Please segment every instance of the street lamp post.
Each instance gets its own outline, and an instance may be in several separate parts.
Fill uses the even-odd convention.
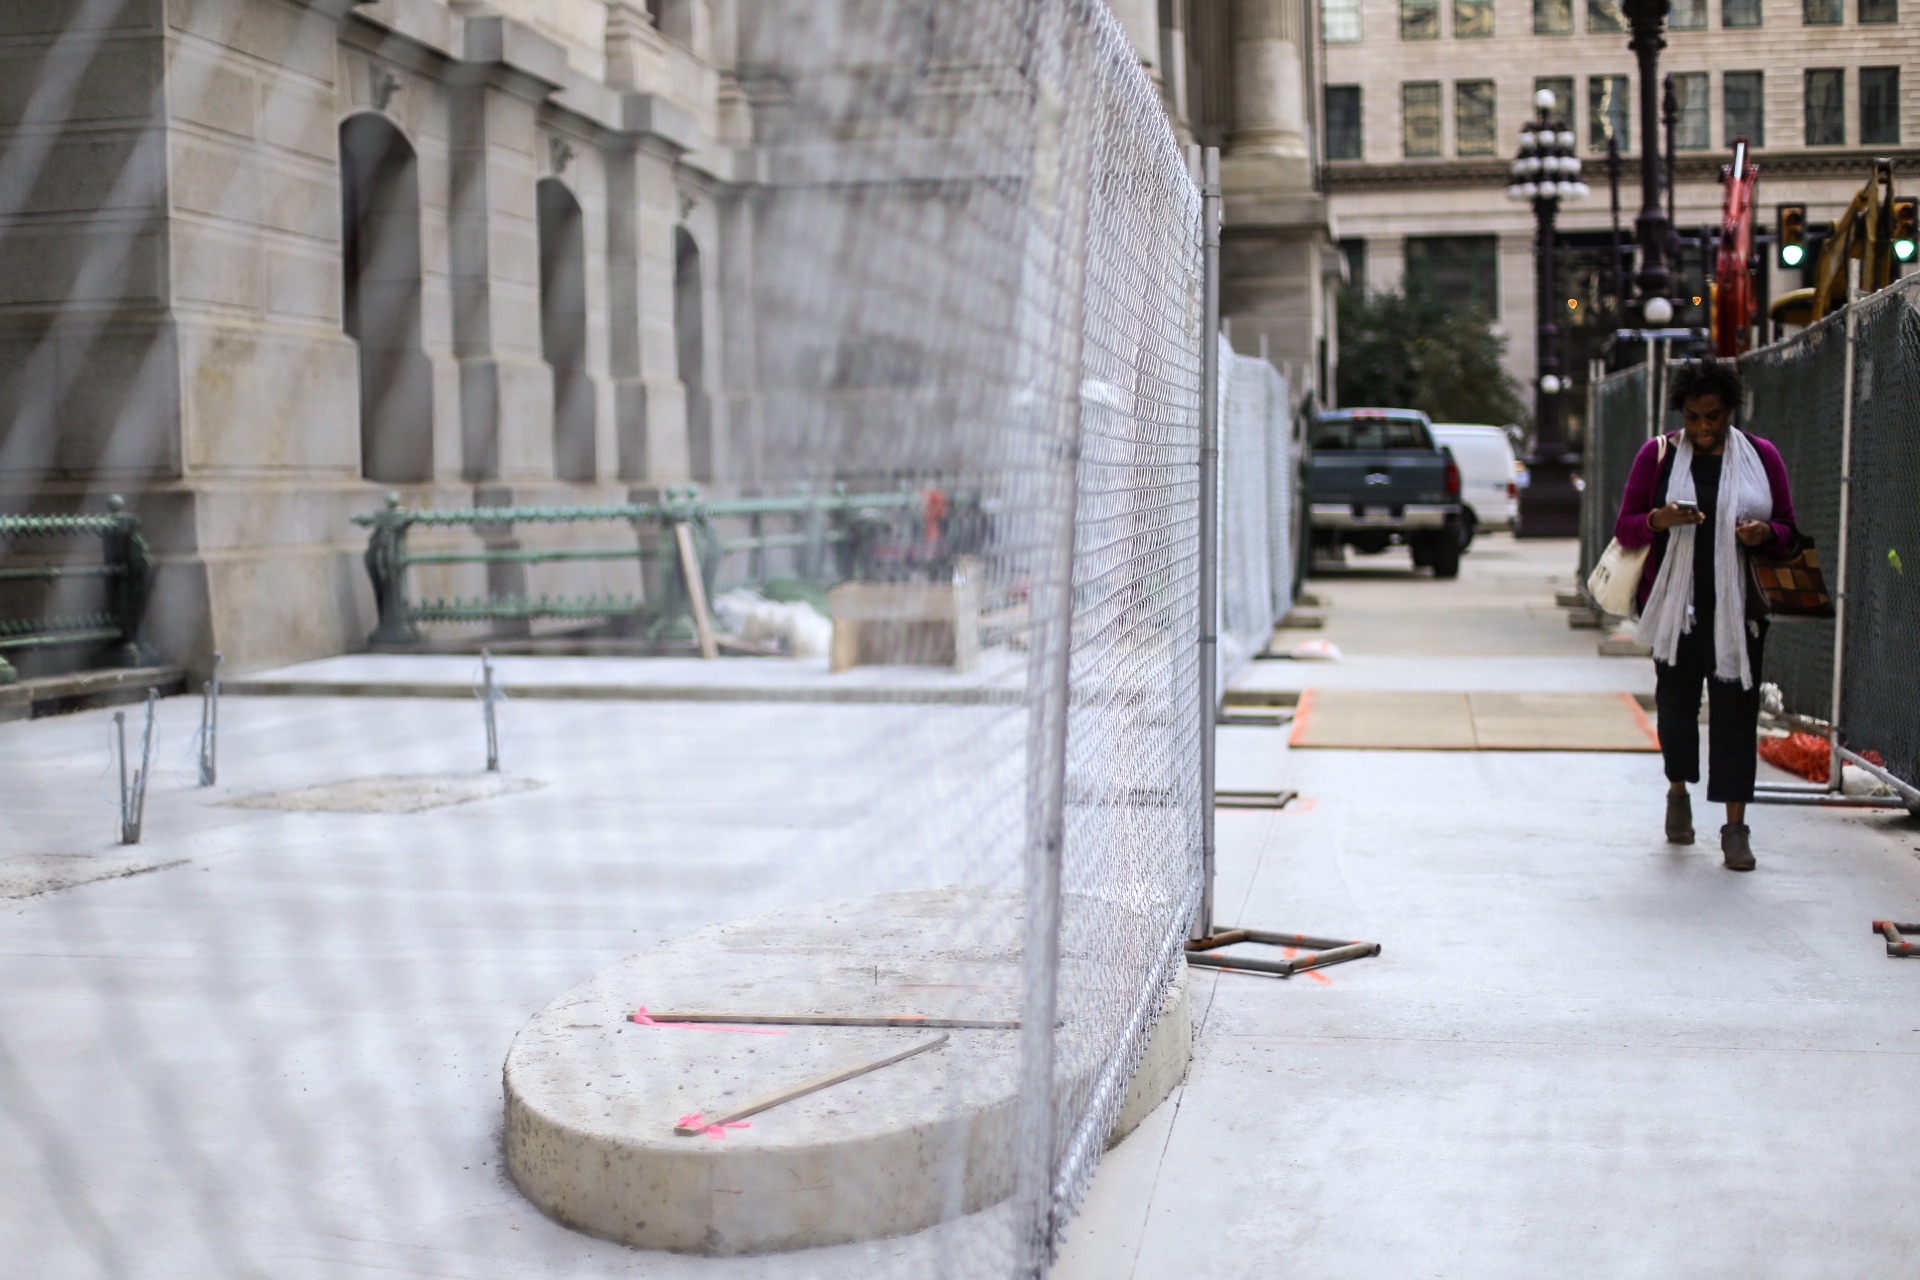
[[[1508,198],[1532,205],[1536,220],[1536,327],[1535,446],[1526,460],[1531,482],[1521,494],[1520,529],[1521,536],[1571,536],[1578,532],[1579,495],[1573,483],[1577,465],[1565,438],[1561,396],[1569,383],[1560,375],[1554,223],[1560,202],[1585,198],[1590,189],[1580,178],[1581,167],[1570,122],[1554,116],[1555,96],[1547,89],[1535,94],[1536,118],[1522,127],[1519,150],[1510,170]]]
[[[1629,48],[1637,56],[1639,68],[1642,208],[1635,225],[1641,261],[1635,280],[1643,326],[1654,329],[1669,324],[1673,317],[1670,270],[1668,265],[1669,221],[1662,204],[1663,177],[1658,143],[1661,121],[1658,66],[1659,52],[1665,47],[1664,27],[1671,0],[1624,0],[1622,7],[1631,32]]]

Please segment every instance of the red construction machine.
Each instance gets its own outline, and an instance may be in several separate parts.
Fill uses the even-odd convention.
[[[1719,357],[1736,357],[1749,349],[1757,312],[1757,297],[1752,271],[1754,196],[1759,167],[1749,159],[1749,141],[1743,137],[1735,140],[1732,165],[1722,167],[1724,195],[1714,279],[1711,286],[1711,317],[1713,349]]]

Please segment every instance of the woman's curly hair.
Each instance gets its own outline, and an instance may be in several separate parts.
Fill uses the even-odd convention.
[[[1683,410],[1688,399],[1705,395],[1717,395],[1731,412],[1738,413],[1743,403],[1743,383],[1736,364],[1709,356],[1703,359],[1682,363],[1675,368],[1672,378],[1669,405],[1673,410]]]

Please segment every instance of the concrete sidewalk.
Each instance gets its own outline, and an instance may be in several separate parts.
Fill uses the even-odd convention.
[[[1762,806],[1749,811],[1760,869],[1742,876],[1719,867],[1716,810],[1695,799],[1700,845],[1679,850],[1661,838],[1663,776],[1657,755],[1287,751],[1280,730],[1222,730],[1222,786],[1293,786],[1306,798],[1285,812],[1220,814],[1221,922],[1381,941],[1383,956],[1283,982],[1243,974],[1195,973],[1196,1054],[1185,1086],[1104,1161],[1055,1274],[1061,1280],[1228,1280],[1319,1274],[1374,1278],[1854,1276],[1903,1268],[1920,1254],[1920,964],[1887,958],[1868,921],[1920,916],[1920,826],[1902,814]],[[1473,634],[1494,634],[1504,657],[1472,672],[1510,687],[1557,670],[1555,687],[1638,689],[1650,662],[1569,655],[1559,612],[1500,606],[1484,575],[1532,581],[1532,600],[1548,602],[1565,545],[1505,543],[1496,561],[1468,553],[1456,606],[1438,584],[1361,571],[1311,584],[1332,605],[1328,632],[1367,666],[1415,681],[1425,635],[1443,680]]]

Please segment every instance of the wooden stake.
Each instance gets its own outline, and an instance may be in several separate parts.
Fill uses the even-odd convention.
[[[703,579],[695,552],[690,525],[685,520],[675,524],[675,535],[681,569],[696,627],[702,659],[712,660],[718,658],[718,650],[711,623]]]
[[[755,1098],[727,1112],[689,1124],[677,1125],[674,1131],[677,1136],[697,1136],[712,1126],[724,1126],[785,1103],[907,1059],[944,1044],[951,1036],[944,1032],[938,1036],[886,1057],[839,1070]]]

